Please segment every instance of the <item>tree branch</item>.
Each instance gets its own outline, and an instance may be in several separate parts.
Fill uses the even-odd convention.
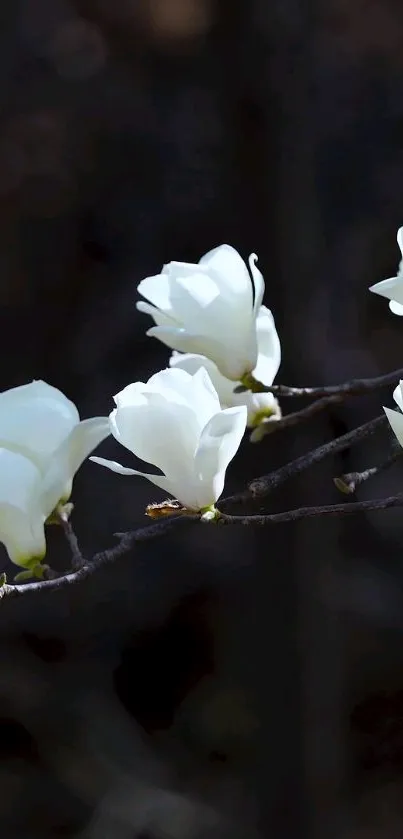
[[[403,456],[403,450],[399,445],[383,462],[373,467],[370,467],[360,472],[353,472],[344,474],[333,479],[336,486],[339,490],[345,494],[353,494],[359,485],[390,467],[394,463]]]
[[[41,592],[45,590],[54,591],[80,582],[93,574],[102,567],[114,562],[130,550],[135,543],[148,541],[165,535],[173,529],[191,522],[200,521],[200,514],[189,515],[173,514],[168,518],[146,527],[131,532],[115,534],[119,540],[117,545],[97,553],[88,563],[83,559],[73,530],[68,521],[62,521],[65,532],[73,553],[73,562],[82,564],[69,573],[58,575],[49,579],[18,585],[3,583],[0,588],[0,599]],[[284,481],[319,461],[330,454],[344,449],[367,437],[385,425],[387,421],[385,414],[295,460],[268,475],[251,482],[248,492],[238,496],[229,497],[220,503],[227,504],[267,494]],[[403,493],[394,496],[376,500],[332,505],[303,507],[283,512],[260,515],[229,515],[219,510],[217,518],[212,521],[218,524],[264,525],[295,521],[300,519],[328,515],[344,515],[367,511],[381,510],[393,507],[403,506]],[[372,474],[387,464],[365,471]],[[393,452],[393,460],[399,455]]]
[[[315,401],[303,409],[285,415],[275,421],[262,423],[259,427],[262,437],[276,432],[285,428],[292,427],[300,423],[308,420],[325,409],[330,405],[339,403],[343,401],[345,396],[341,394],[333,394],[335,395],[325,396]]]
[[[161,537],[174,528],[181,526],[186,522],[200,521],[200,515],[192,516],[175,516],[147,527],[143,527],[128,533],[122,533],[116,534],[119,540],[118,544],[108,550],[97,553],[91,561],[78,570],[50,580],[41,580],[37,582],[20,585],[10,585],[6,583],[0,588],[0,599],[4,597],[17,597],[28,594],[36,594],[43,591],[54,591],[80,582],[93,574],[103,566],[114,562],[130,550],[136,542],[144,542]],[[287,510],[281,513],[272,513],[265,515],[239,516],[232,516],[220,512],[219,517],[209,523],[225,525],[233,524],[254,525],[280,524],[306,518],[315,518],[321,516],[338,516],[403,506],[403,492],[388,498],[382,498],[372,501],[360,501],[344,504],[332,504],[322,507],[300,507],[294,510]]]
[[[382,510],[399,506],[403,506],[403,492],[399,494],[381,499],[322,506],[312,506],[297,508],[293,510],[271,514],[239,516],[220,513],[218,520],[218,524],[264,525],[291,522],[306,518],[325,516],[346,515],[369,511]]]
[[[276,385],[266,386],[255,380],[251,388],[255,392],[270,392],[277,396],[284,397],[291,397],[312,396],[316,397],[339,396],[343,399],[349,396],[360,395],[371,392],[377,389],[399,383],[399,379],[403,379],[403,367],[381,376],[367,378],[353,379],[342,384],[316,387],[292,387],[280,384]]]
[[[236,503],[244,503],[254,498],[266,496],[284,482],[332,454],[345,450],[363,440],[387,425],[387,418],[384,414],[351,431],[286,464],[268,475],[261,476],[251,481],[246,492],[224,498],[218,503],[225,506]]]
[[[87,562],[82,555],[74,532],[67,518],[60,517],[66,537],[71,547],[73,558],[73,571],[63,574],[53,573],[52,578],[19,585],[0,583],[0,598],[11,596],[12,597],[49,590],[55,591],[66,586],[73,585],[92,575],[103,566],[114,562],[130,550],[135,543],[148,541],[166,534],[174,528],[183,526],[189,522],[200,521],[200,514],[183,515],[173,514],[163,520],[129,533],[114,534],[119,538],[118,544],[104,551],[99,552]],[[387,415],[383,414],[338,438],[327,443],[287,464],[268,475],[261,476],[250,483],[246,492],[222,500],[220,504],[226,506],[240,501],[243,502],[267,495],[279,485],[330,455],[344,450],[366,438],[387,425]],[[378,510],[403,505],[403,493],[386,499],[317,507],[304,507],[284,512],[262,515],[235,516],[226,514],[220,510],[216,522],[223,524],[237,523],[242,524],[261,524],[285,522],[322,515],[340,515],[369,510]],[[353,473],[343,478],[354,478],[356,483],[366,479],[393,461],[391,456],[386,463],[368,470],[363,473]]]
[[[148,541],[165,535],[174,528],[182,526],[187,522],[195,521],[200,519],[199,515],[190,516],[174,515],[172,517],[132,532],[115,534],[119,540],[118,544],[106,550],[99,552],[88,562],[78,569],[51,579],[17,585],[4,583],[0,588],[0,600],[4,597],[13,597],[46,591],[54,591],[80,582],[93,574],[105,565],[111,564],[128,552],[135,543]]]
[[[116,546],[96,554],[91,561],[76,571],[52,579],[19,585],[4,584],[0,589],[0,599],[4,597],[12,597],[36,593],[46,590],[54,591],[77,583],[90,576],[103,566],[114,562],[130,550],[136,542],[143,542],[161,537],[181,523],[200,521],[200,515],[196,514],[192,516],[176,515],[152,525],[132,532],[117,534],[119,541]],[[374,500],[333,505],[304,507],[277,513],[261,515],[250,515],[242,516],[225,514],[220,512],[218,518],[209,522],[220,525],[238,524],[243,525],[259,525],[276,524],[296,521],[305,518],[317,517],[327,515],[346,515],[369,511],[382,510],[399,506],[403,506],[403,492],[395,496]]]
[[[289,427],[293,427],[302,422],[307,421],[330,406],[342,402],[349,397],[368,393],[385,386],[398,383],[403,376],[403,368],[381,376],[365,379],[356,379],[338,385],[323,387],[290,387],[283,385],[276,385],[266,386],[250,377],[249,380],[245,380],[245,384],[249,384],[251,390],[256,393],[269,392],[279,396],[291,397],[310,396],[316,397],[315,401],[303,409],[285,415],[276,421],[263,423],[259,427],[259,442],[265,436]]]
[[[72,557],[72,566],[73,570],[78,570],[82,568],[86,565],[86,561],[83,556],[80,549],[77,537],[75,533],[68,515],[67,515],[60,511],[58,518],[71,551]]]

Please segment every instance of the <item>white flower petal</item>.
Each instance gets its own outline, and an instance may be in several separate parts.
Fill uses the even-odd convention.
[[[399,228],[397,234],[397,242],[401,252],[401,253],[403,257],[403,226]]]
[[[171,367],[185,369],[189,374],[194,375],[204,366],[219,398],[221,409],[245,405],[247,409],[247,425],[251,427],[271,416],[281,416],[280,406],[276,398],[270,393],[253,393],[249,390],[235,393],[236,383],[223,376],[213,362],[204,356],[192,354],[173,353],[169,362]],[[264,358],[265,366],[260,372],[265,373],[265,384],[271,384],[269,373],[274,375],[274,371],[276,367],[275,354],[273,352],[273,362],[269,355],[268,364]],[[271,318],[271,313],[266,309]],[[272,364],[271,369],[268,367]]]
[[[117,462],[95,456],[93,456],[89,459],[93,462],[105,467],[114,472],[124,476],[137,476],[144,477],[155,485],[172,495],[171,482],[164,475],[155,475],[146,473],[123,466]]]
[[[146,398],[143,392],[146,388],[145,384],[141,382],[136,382],[130,384],[113,397],[115,403],[118,408],[136,404],[146,404]]]
[[[193,376],[181,368],[167,368],[153,375],[143,387],[143,394],[147,400],[149,405],[171,411],[171,406],[176,406],[180,409],[185,408],[186,423],[188,427],[186,434],[191,433],[191,441],[189,445],[194,446],[201,430],[215,412],[220,411],[220,401],[213,384],[206,370],[201,364]],[[188,415],[189,409],[194,415],[192,420]]]
[[[255,265],[256,255],[250,257],[251,275],[237,250],[225,244],[203,256],[198,265],[173,262],[165,265],[161,274],[146,278],[139,285],[139,291],[150,302],[137,304],[139,309],[153,317],[155,324],[146,334],[155,337],[173,349],[206,356],[213,361],[224,376],[234,381],[240,380],[256,366],[257,360],[256,318],[260,307],[264,288],[263,277]]]
[[[224,245],[207,254],[201,261],[202,267],[210,273],[200,277],[196,274],[177,280],[178,289],[172,299],[173,307],[183,325],[193,324],[192,330],[188,327],[187,331],[205,336],[210,342],[210,348],[203,353],[213,359],[224,374],[232,366],[225,357],[233,354],[235,358],[235,365],[242,371],[239,375],[243,375],[245,367],[252,368],[256,362],[257,352],[255,330],[255,316],[253,306],[253,294],[251,277],[243,260],[234,248]],[[228,323],[232,334],[226,334],[222,347],[217,356],[213,354],[211,347],[222,333],[223,326]]]
[[[143,313],[152,316],[157,326],[175,326],[176,322],[174,318],[166,313],[161,309],[159,309],[151,304],[144,301],[139,301],[136,305],[137,310]]]
[[[166,372],[169,372],[167,367],[165,370],[160,371],[152,376],[147,383],[139,382],[133,383],[126,387],[118,394],[113,398],[118,409],[119,408],[147,405],[151,396],[156,395],[179,405],[189,405],[189,388],[191,384],[191,380],[187,373],[182,370],[178,371],[176,376],[165,376]]]
[[[223,295],[222,290],[214,278],[204,273],[172,279],[172,304],[178,324],[193,325],[192,331],[199,331],[204,335],[214,337],[228,316],[228,303]]]
[[[393,392],[393,398],[402,412],[403,412],[403,382],[401,379],[399,383],[396,387]]]
[[[181,277],[189,275],[189,272],[200,271],[200,263],[189,263],[178,261],[172,261],[163,265],[162,274],[167,275],[171,277]]]
[[[271,417],[281,418],[281,410],[277,399],[270,393],[252,393],[248,390],[244,395],[244,400],[241,404],[245,404],[247,408],[247,425],[252,428],[262,423]],[[237,395],[242,397],[242,394]]]
[[[193,376],[178,367],[173,367],[156,374],[146,383],[135,383],[116,396],[117,407],[110,416],[110,424],[112,432],[118,441],[143,460],[154,465],[162,471],[164,475],[154,475],[125,467],[115,462],[96,457],[91,460],[121,474],[130,475],[140,475],[171,494],[189,509],[199,510],[211,505],[221,492],[225,476],[225,469],[238,447],[245,428],[247,411],[245,406],[221,412],[218,396],[205,368],[201,366]],[[136,389],[140,390],[143,401],[139,401],[136,396]]]
[[[66,501],[70,497],[74,476],[84,461],[99,444],[110,435],[111,431],[108,417],[95,417],[79,422],[55,453],[43,478],[42,491],[42,506],[47,518],[53,511],[59,502]]]
[[[170,366],[176,368],[180,367],[191,375],[195,375],[199,371],[201,367],[205,368],[217,394],[222,408],[231,407],[235,404],[242,404],[233,402],[235,396],[234,391],[236,383],[222,375],[213,361],[202,355],[187,353],[173,353],[169,362]]]
[[[44,523],[60,501],[69,498],[74,475],[82,462],[101,440],[110,434],[109,417],[94,418],[80,422],[77,408],[62,392],[42,381],[35,381],[29,384],[0,393],[0,446],[2,450],[2,469],[11,493],[8,498],[4,495],[1,509],[8,514],[0,525],[4,536],[7,521],[20,519],[18,540],[26,545],[19,551],[25,555],[24,562],[44,554]],[[5,535],[4,539],[15,563],[19,544],[11,549]],[[19,493],[14,503],[12,496],[14,490]],[[38,547],[30,549],[30,557],[28,546],[34,544]]]
[[[401,316],[403,315],[403,259],[401,259],[398,270],[397,276],[384,280],[371,286],[369,290],[390,300],[389,307],[394,314]],[[397,241],[403,258],[403,227],[398,229]]]
[[[369,290],[377,294],[402,305],[403,305],[403,280],[399,277],[393,277],[377,283],[369,288]]]
[[[398,303],[393,300],[392,299],[389,303],[389,305],[390,311],[394,314],[399,316],[403,316],[403,304]]]
[[[89,460],[92,462],[105,467],[114,472],[124,476],[132,476],[138,474],[136,470],[124,466],[117,462],[97,456],[90,456]]]
[[[403,414],[385,407],[384,408],[385,412],[392,429],[400,445],[403,447]]]
[[[140,282],[138,286],[139,293],[143,296],[155,307],[169,314],[171,311],[171,304],[170,300],[171,296],[171,287],[169,277],[166,273],[156,275],[147,277]],[[140,311],[145,311],[144,309],[140,309]]]
[[[64,444],[68,452],[69,468],[73,475],[78,471],[84,461],[95,448],[111,434],[108,417],[93,417],[82,421],[74,428],[69,437]]]
[[[232,460],[238,449],[245,431],[247,415],[247,411],[245,406],[226,409],[212,417],[202,433],[195,459],[195,470],[202,488],[208,491],[211,487],[211,495],[203,497],[201,507],[215,503],[223,491],[226,470],[230,461]]]
[[[198,420],[199,428],[203,428],[213,415],[221,408],[218,394],[210,377],[206,368],[203,365],[191,378],[189,394],[189,398]]]
[[[0,540],[5,546],[10,558],[14,563],[25,567],[30,565],[33,561],[42,559],[46,552],[46,546],[44,530],[44,517],[39,507],[38,502],[40,492],[41,474],[33,462],[21,454],[1,448],[0,453]]]
[[[0,393],[0,445],[19,451],[34,460],[39,468],[43,468],[63,440],[67,437],[71,430],[79,421],[79,415],[75,406],[62,392],[42,381],[33,381],[32,383]]]
[[[155,326],[150,328],[146,334],[157,338],[167,346],[185,353],[189,352],[204,355],[214,360],[222,373],[228,378],[236,382],[240,380],[249,367],[251,371],[255,364],[253,351],[248,346],[248,355],[249,361],[245,361],[245,356],[238,354],[236,347],[230,354],[225,339],[225,333],[223,333],[223,343],[219,339],[199,334],[189,333],[184,330],[179,330],[172,328]]]
[[[182,470],[182,463],[192,461],[198,438],[198,428],[195,422],[195,416],[190,406],[182,406],[179,412],[175,403],[171,403],[161,397],[151,395],[146,405],[124,407],[113,412],[115,418],[111,422],[112,433],[118,441],[142,460],[160,468],[166,475]]]
[[[209,337],[202,334],[191,333],[182,328],[155,326],[147,330],[146,336],[155,337],[171,349],[177,349],[183,352],[196,352],[199,354],[206,354],[205,351],[209,352],[211,356],[217,354],[222,355],[225,348],[217,339],[214,340]]]
[[[179,405],[192,405],[191,399],[189,398],[190,390],[193,386],[193,378],[185,370],[181,369],[173,370],[169,368],[165,368],[152,376],[144,387],[144,394],[158,393],[167,400],[174,402]]]
[[[249,273],[244,261],[236,249],[229,245],[224,244],[206,253],[200,260],[199,265],[211,272],[224,290],[228,287],[232,294],[243,296],[245,306],[252,307],[252,287]]]
[[[267,386],[271,386],[281,364],[281,347],[273,316],[270,310],[264,306],[260,306],[256,324],[257,333],[258,353],[257,364],[253,372],[255,379]]]
[[[118,441],[134,452],[137,456],[151,463],[159,463],[159,453],[164,439],[175,441],[175,451],[178,447],[194,452],[205,416],[207,420],[219,407],[218,397],[209,379],[203,374],[195,378],[180,368],[174,370],[167,368],[152,376],[147,383],[137,382],[127,387],[114,398],[118,408],[111,415],[112,432]],[[153,435],[149,433],[149,420],[153,423]]]
[[[265,287],[263,276],[256,264],[258,258],[256,254],[252,253],[249,257],[249,262],[250,270],[252,275],[254,286],[254,310],[257,315],[262,303]]]
[[[3,402],[11,400],[17,405],[19,402],[26,403],[27,399],[50,401],[59,403],[60,409],[64,414],[68,413],[72,419],[78,418],[78,412],[74,403],[65,396],[62,391],[42,380],[34,380],[27,384],[15,387],[0,393],[0,403],[3,407]]]

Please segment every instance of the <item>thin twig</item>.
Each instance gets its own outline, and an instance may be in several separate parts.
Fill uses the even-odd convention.
[[[258,525],[276,524],[295,521],[306,518],[325,516],[347,515],[361,512],[381,510],[401,506],[403,506],[403,493],[381,499],[322,506],[309,506],[272,514],[238,516],[221,513],[217,523],[225,524]]]
[[[132,532],[116,534],[119,540],[116,546],[96,554],[90,563],[86,564],[79,569],[68,574],[51,579],[20,585],[3,584],[0,588],[0,599],[4,597],[12,597],[41,592],[45,590],[54,591],[77,583],[90,576],[106,564],[111,564],[128,552],[136,542],[144,542],[163,536],[181,523],[200,521],[200,515],[196,514],[191,516],[174,515],[170,518]],[[290,522],[305,518],[318,517],[325,515],[345,515],[368,511],[382,510],[403,505],[403,492],[394,496],[376,500],[333,505],[304,507],[272,514],[239,516],[230,515],[220,512],[218,518],[210,522],[217,524],[263,525]]]
[[[387,426],[387,416],[384,414],[329,442],[285,465],[269,475],[261,477],[252,481],[249,485],[249,491],[255,497],[259,497],[265,495],[290,478],[319,462],[331,454],[342,451],[352,446],[376,432],[382,427]]]
[[[80,582],[93,574],[105,565],[111,564],[128,552],[135,543],[148,541],[165,535],[174,528],[180,527],[182,523],[200,520],[200,515],[188,516],[173,516],[172,517],[132,532],[116,534],[119,540],[118,544],[109,549],[99,552],[81,568],[65,575],[50,579],[19,585],[5,584],[0,587],[0,600],[4,597],[11,597],[48,591],[54,591]]]
[[[96,572],[102,566],[112,563],[129,551],[136,542],[142,542],[163,536],[174,527],[178,527],[180,522],[200,521],[200,515],[192,516],[175,516],[150,526],[132,532],[117,534],[119,541],[117,545],[109,549],[96,554],[91,562],[75,572],[53,579],[40,581],[23,585],[14,585],[4,584],[0,589],[0,597],[17,596],[49,590],[53,591],[79,582]],[[403,492],[394,496],[376,500],[333,505],[304,507],[272,514],[239,516],[220,513],[219,517],[211,522],[215,524],[230,525],[234,524],[247,525],[262,525],[275,524],[295,521],[305,518],[319,517],[325,515],[346,515],[369,511],[382,510],[399,506],[403,506]]]
[[[256,388],[253,386],[254,392],[269,392],[281,397],[296,397],[307,396],[322,397],[338,395],[342,398],[355,395],[361,395],[388,386],[398,383],[400,379],[403,379],[403,367],[384,375],[375,377],[367,378],[353,379],[347,382],[336,385],[313,387],[292,387],[281,384],[266,386],[256,381]]]
[[[71,523],[69,517],[61,512],[58,517],[71,551],[72,557],[72,567],[74,571],[76,571],[82,568],[87,564],[79,546],[78,540]]]
[[[180,522],[200,521],[200,515],[192,516],[176,516],[129,533],[116,534],[120,540],[114,547],[96,554],[92,561],[78,570],[51,580],[41,580],[37,582],[23,585],[12,585],[4,584],[0,589],[0,597],[15,597],[26,594],[32,594],[47,590],[54,591],[79,582],[90,576],[103,566],[114,562],[130,550],[135,543],[148,541],[164,535],[174,528],[178,527]],[[396,495],[371,501],[361,501],[345,504],[332,504],[322,507],[300,507],[294,510],[287,510],[281,513],[272,513],[265,515],[239,516],[232,516],[221,512],[218,518],[210,523],[227,525],[232,524],[255,525],[279,524],[306,518],[312,518],[322,516],[335,516],[346,515],[403,506],[403,492]]]
[[[164,535],[187,522],[200,521],[200,514],[186,516],[175,515],[151,525],[129,533],[117,534],[119,541],[114,547],[97,553],[92,559],[70,573],[52,578],[22,585],[0,584],[0,598],[40,592],[46,590],[54,591],[79,582],[95,573],[99,568],[112,563],[129,551],[136,542],[145,542]],[[384,414],[340,437],[335,439],[300,457],[268,475],[262,476],[250,483],[247,491],[237,496],[228,497],[221,502],[224,506],[235,502],[248,500],[268,494],[283,482],[320,461],[329,455],[343,450],[366,438],[387,424],[387,419]],[[260,516],[229,516],[221,512],[217,522],[228,523],[255,524],[278,523],[321,515],[336,515],[353,513],[368,510],[379,510],[403,504],[403,493],[396,496],[384,499],[323,507],[304,507],[294,510]],[[73,530],[63,525],[74,555],[79,550]]]
[[[339,385],[324,387],[308,387],[302,388],[279,385],[265,386],[258,382],[254,383],[252,390],[256,392],[270,392],[278,396],[292,397],[301,396],[313,396],[317,399],[305,408],[285,415],[274,422],[263,423],[261,427],[261,434],[259,438],[296,425],[309,420],[314,416],[332,405],[340,403],[350,396],[362,395],[387,385],[396,384],[403,376],[403,368],[383,376],[364,379],[355,379]]]
[[[394,463],[403,456],[403,450],[399,445],[383,462],[373,467],[370,467],[360,472],[356,471],[344,474],[333,479],[336,486],[340,491],[346,494],[353,494],[360,485],[364,482],[390,467]]]
[[[382,415],[331,441],[286,464],[273,472],[250,481],[247,491],[222,499],[219,503],[225,507],[237,503],[244,503],[254,498],[266,496],[284,482],[322,460],[328,456],[344,450],[363,440],[387,425],[386,414]]]
[[[264,423],[260,426],[263,436],[274,433],[279,430],[286,428],[292,427],[302,422],[307,421],[331,405],[339,403],[343,401],[345,397],[343,394],[333,394],[335,395],[325,396],[318,399],[303,409],[285,415],[274,421]]]

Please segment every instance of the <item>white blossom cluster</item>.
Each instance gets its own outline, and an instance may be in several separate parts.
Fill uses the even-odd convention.
[[[155,323],[146,334],[156,337],[173,351],[166,368],[153,375],[147,382],[132,382],[113,398],[116,406],[108,417],[96,417],[81,421],[76,407],[62,392],[40,380],[0,393],[0,538],[13,562],[25,569],[19,576],[42,576],[46,550],[45,527],[70,498],[74,476],[84,460],[110,434],[137,457],[160,470],[160,475],[142,472],[96,456],[90,459],[122,475],[141,475],[165,491],[186,509],[214,517],[215,505],[223,490],[226,470],[238,449],[247,427],[253,428],[251,439],[258,439],[263,426],[282,417],[279,405],[272,393],[254,391],[272,385],[280,365],[281,349],[272,312],[262,304],[265,284],[253,253],[249,258],[249,269],[236,250],[224,244],[206,254],[197,264],[174,262],[164,265],[160,274],[145,278],[137,287],[144,300],[137,303],[138,310],[152,317]],[[403,259],[397,276],[372,286],[371,290],[390,299],[391,311],[403,315]],[[403,447],[403,382],[393,392],[400,412],[385,409],[393,431]],[[398,232],[398,242],[403,254],[403,227]]]

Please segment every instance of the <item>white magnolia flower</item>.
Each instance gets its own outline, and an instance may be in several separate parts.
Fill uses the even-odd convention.
[[[206,369],[218,394],[222,408],[244,405],[247,407],[247,426],[253,428],[270,419],[281,417],[280,405],[272,393],[253,393],[249,390],[239,393],[234,392],[238,384],[221,374],[214,362],[204,356],[188,353],[184,354],[174,351],[170,359],[170,366],[183,369],[193,376],[202,366]],[[252,375],[266,386],[271,386],[279,368],[281,359],[281,348],[272,313],[265,306],[261,306],[256,320],[258,352],[257,365]]]
[[[147,330],[147,335],[156,337],[169,347],[180,351],[200,354],[212,359],[223,375],[232,380],[239,381],[257,366],[257,349],[256,321],[263,298],[264,284],[262,275],[256,266],[257,255],[251,254],[249,258],[250,275],[246,265],[236,250],[228,245],[223,245],[203,255],[198,264],[174,262],[164,265],[161,274],[149,277],[140,282],[138,289],[148,302],[137,302],[137,308],[153,317],[156,325]]]
[[[403,259],[401,259],[398,270],[397,276],[381,281],[370,287],[369,290],[390,300],[389,305],[390,310],[395,314],[401,316],[403,315]],[[397,240],[403,258],[403,227],[398,229]]]
[[[114,398],[116,405],[110,416],[111,431],[115,438],[138,457],[161,470],[164,475],[145,473],[99,457],[91,457],[93,461],[123,475],[140,475],[175,497],[186,508],[197,511],[209,509],[216,501],[223,491],[226,469],[239,447],[246,425],[246,407],[242,406],[221,410],[219,399],[206,370],[202,368],[193,376],[182,369],[164,369],[151,377],[147,383],[137,382],[129,385]]]
[[[393,393],[393,397],[400,411],[395,411],[385,407],[384,409],[392,429],[400,445],[403,447],[403,381],[400,380],[399,384],[395,389]]]
[[[44,557],[46,550],[44,523],[58,505],[67,501],[71,494],[73,478],[83,461],[98,444],[110,434],[108,417],[97,417],[81,421],[76,407],[62,392],[42,381],[35,381],[0,393],[0,541],[4,543],[11,559],[16,564],[29,568],[34,567]]]

